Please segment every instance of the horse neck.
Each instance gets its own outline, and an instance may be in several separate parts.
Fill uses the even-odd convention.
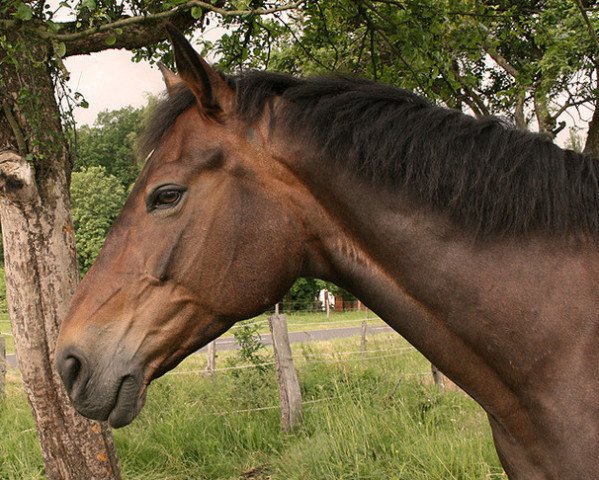
[[[539,329],[547,329],[547,336],[551,335],[550,323],[555,322],[558,329],[560,318],[540,318],[538,314],[539,303],[558,281],[574,292],[587,272],[578,272],[578,277],[564,272],[564,265],[580,264],[580,255],[575,248],[565,249],[563,242],[534,239],[477,242],[472,234],[455,225],[443,214],[419,205],[402,194],[377,187],[335,167],[323,168],[322,162],[307,162],[301,166],[300,173],[325,213],[316,218],[326,262],[315,262],[318,268],[305,273],[330,279],[351,291],[492,413],[509,410],[516,401],[507,384],[499,377],[510,376],[517,381],[520,374],[524,378],[530,365],[522,355],[535,355],[528,334]],[[570,298],[591,311],[592,303],[577,293]],[[512,365],[521,360],[525,363],[514,373]],[[500,333],[506,331],[519,332],[507,338]],[[497,391],[506,391],[504,396],[497,395]],[[543,342],[543,335],[535,340]]]

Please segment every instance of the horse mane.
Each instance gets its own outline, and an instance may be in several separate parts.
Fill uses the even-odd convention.
[[[274,110],[273,128],[284,128],[289,136],[304,141],[314,155],[347,169],[374,185],[402,190],[421,203],[448,214],[454,221],[481,236],[517,236],[530,233],[547,232],[566,235],[585,234],[595,236],[599,233],[599,159],[560,148],[544,136],[520,130],[495,117],[477,119],[458,111],[436,106],[414,93],[387,85],[347,77],[299,78],[268,72],[250,72],[227,80],[237,93],[237,112],[250,124],[258,120],[276,96],[287,101],[284,109]],[[145,135],[145,151],[149,152],[182,111],[194,104],[195,100],[189,89],[183,88],[158,105]]]

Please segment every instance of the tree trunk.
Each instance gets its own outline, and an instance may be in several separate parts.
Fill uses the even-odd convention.
[[[599,99],[595,104],[595,109],[591,120],[589,124],[588,130],[587,137],[584,148],[584,152],[591,154],[597,158],[599,158]]]
[[[55,98],[48,45],[11,30],[0,42],[0,96],[2,112],[0,116],[0,220],[4,242],[7,296],[18,361],[39,434],[48,479],[119,479],[119,468],[110,431],[105,425],[87,420],[77,414],[70,404],[54,366],[54,350],[59,327],[79,278],[74,245],[74,234],[70,217],[68,187],[70,164],[66,139],[62,129],[59,110]]]
[[[541,93],[534,91],[534,100],[535,114],[538,124],[538,132],[553,140],[555,136],[553,131],[555,127],[555,119],[550,114],[548,109],[547,98]]]

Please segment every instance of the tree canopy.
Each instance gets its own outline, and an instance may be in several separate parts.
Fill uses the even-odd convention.
[[[225,26],[235,25],[215,45],[205,44],[205,48],[214,48],[221,55],[220,64],[224,69],[267,68],[305,75],[334,71],[361,75],[417,91],[435,101],[482,116],[491,114],[509,117],[519,127],[538,131],[553,138],[566,125],[565,117],[577,109],[581,118],[590,121],[596,106],[599,41],[596,32],[599,22],[596,9],[588,2],[565,0],[480,1],[476,0],[308,0],[296,11],[269,16],[226,20]],[[589,138],[586,150],[593,150],[593,138]]]

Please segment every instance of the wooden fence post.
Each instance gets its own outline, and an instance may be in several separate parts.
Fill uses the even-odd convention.
[[[444,377],[443,373],[440,370],[439,371],[435,365],[431,364],[431,368],[434,381],[435,384],[440,390],[444,390],[445,386]]]
[[[287,327],[287,321],[285,315],[273,315],[269,317],[269,324],[273,342],[281,406],[281,423],[282,429],[286,432],[290,431],[300,423],[302,415],[302,398],[298,379],[292,356]]]
[[[327,289],[324,289],[324,301],[325,305],[326,315],[327,320],[331,319],[330,318],[330,308],[329,297],[329,293]]]
[[[5,337],[0,336],[0,400],[5,394],[5,389],[6,367],[6,354],[5,341]]]
[[[366,320],[363,320],[361,326],[361,332],[360,351],[363,355],[364,354],[366,353],[366,349],[367,341],[366,337],[367,331],[367,327],[368,325]]]
[[[216,341],[213,341],[208,344],[207,349],[207,359],[206,374],[210,376],[214,375],[216,367]]]

